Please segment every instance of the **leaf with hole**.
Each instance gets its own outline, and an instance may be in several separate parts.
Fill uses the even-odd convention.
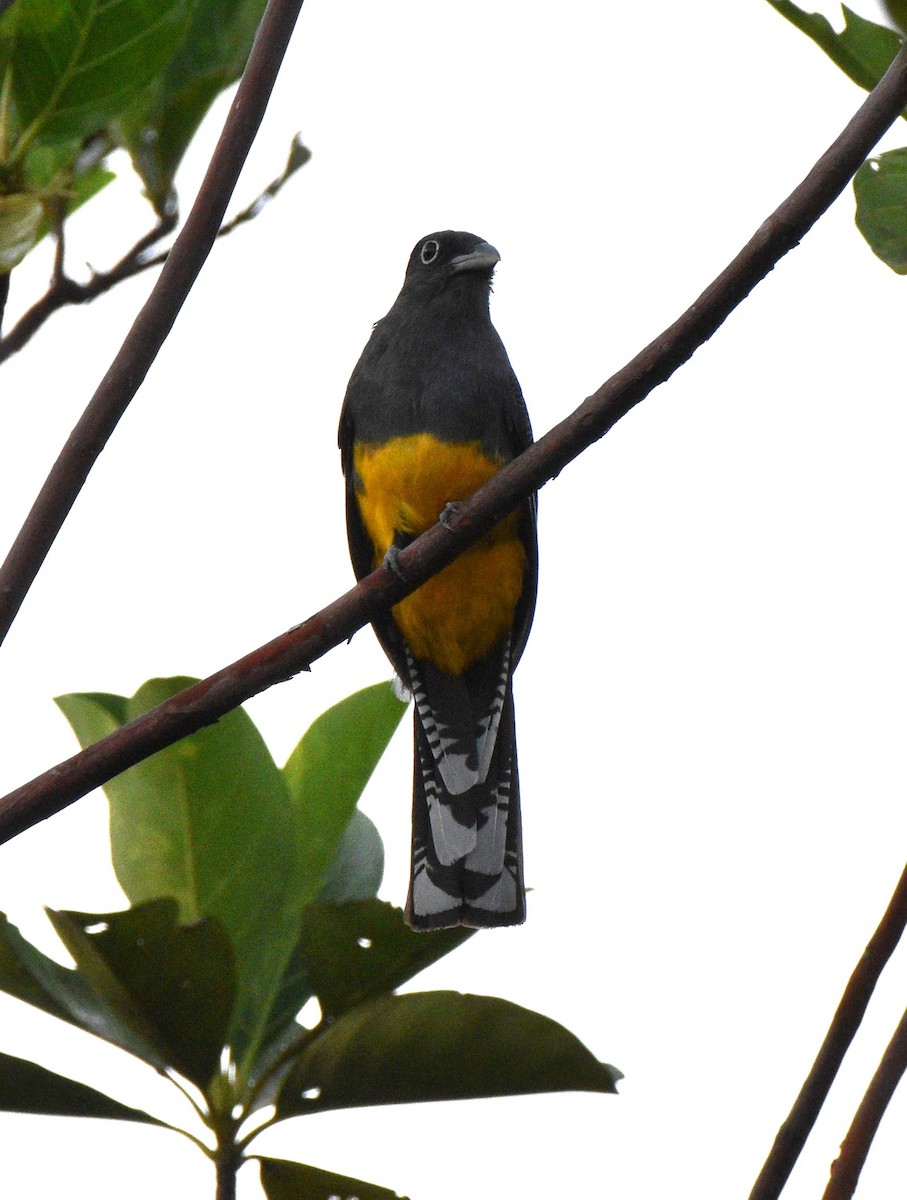
[[[107,914],[55,913],[51,919],[84,974],[121,1020],[156,1047],[166,1064],[205,1090],[216,1071],[227,1039],[235,996],[235,972],[231,945],[220,923],[210,917],[187,925],[178,925],[176,901],[161,898],[121,912]]]
[[[165,1065],[163,1057],[125,1025],[94,990],[85,976],[78,971],[63,966],[43,953],[25,939],[16,927],[3,916],[0,920],[0,989],[55,1016],[144,1058],[158,1067]]]
[[[382,901],[373,899],[336,905],[313,904],[306,909],[303,918],[299,947],[312,989],[318,996],[325,1018],[330,1020],[367,1000],[392,991],[473,936],[474,931],[458,928],[425,933],[412,931],[404,922],[402,910]]]
[[[302,1049],[278,1096],[277,1113],[279,1119],[340,1108],[578,1090],[613,1093],[622,1073],[595,1058],[575,1036],[552,1019],[498,998],[441,991],[382,997],[349,1010],[310,1039]]]
[[[854,179],[854,190],[856,201],[856,225],[875,254],[898,274],[907,274],[907,149],[897,149],[882,154],[869,160],[861,166]]]

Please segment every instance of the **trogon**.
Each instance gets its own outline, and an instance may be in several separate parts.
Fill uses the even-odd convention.
[[[512,677],[532,623],[537,581],[536,510],[533,496],[447,567],[374,623],[376,635],[414,701],[415,747],[412,868],[406,915],[412,928],[428,929],[459,925],[483,927],[518,924],[526,918]],[[449,505],[465,499],[532,442],[531,426],[520,388],[489,314],[491,279],[500,256],[493,246],[471,233],[446,231],[425,236],[412,251],[401,292],[387,315],[377,323],[348,383],[340,421],[339,441],[345,478],[348,542],[357,579],[370,573],[440,519]]]

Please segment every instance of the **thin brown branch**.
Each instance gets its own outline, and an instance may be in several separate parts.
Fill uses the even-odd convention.
[[[62,307],[90,302],[125,280],[147,269],[163,259],[148,259],[148,250],[175,228],[178,215],[174,212],[165,216],[147,233],[108,271],[94,272],[86,283],[80,283],[66,275],[63,269],[63,225],[59,225],[57,233],[58,241],[51,283],[46,293],[26,311],[5,337],[0,340],[0,364],[22,349],[52,315]]]
[[[0,642],[5,637],[34,579],[90,471],[145,376],[169,332],[215,240],[239,174],[262,119],[303,0],[268,0],[247,64],[198,195],[185,224],[169,254],[160,275],[115,358],[54,465],[0,571]]]
[[[841,1147],[840,1155],[832,1165],[829,1183],[823,1195],[823,1200],[849,1200],[853,1195],[873,1140],[890,1101],[907,1068],[907,1013],[905,1011],[866,1092]]]
[[[381,568],[312,618],[149,712],[0,800],[0,843],[53,814],[122,771],[182,737],[212,722],[250,697],[298,673],[436,573],[601,436],[709,338],[746,295],[803,236],[845,186],[873,146],[907,103],[907,51],[903,50],[839,138],[742,251],[681,318],[590,397],[577,410],[496,475],[442,524],[437,524],[400,553],[394,563],[408,582]]]
[[[66,306],[88,303],[128,279],[165,263],[170,253],[170,248],[153,255],[148,254],[152,247],[175,229],[179,215],[175,209],[167,214],[107,271],[93,271],[87,282],[81,283],[67,276],[63,269],[63,224],[59,225],[57,232],[58,241],[51,284],[47,291],[20,319],[7,335],[0,339],[0,364],[22,349],[54,313]],[[218,229],[217,238],[225,237],[243,224],[256,218],[299,166],[310,158],[310,151],[294,139],[295,160],[293,156],[281,175],[270,183],[253,201]]]
[[[779,1130],[774,1143],[750,1195],[750,1200],[777,1200],[812,1129],[845,1055],[861,1022],[878,980],[907,926],[907,868],[905,868],[884,915],[852,974],[815,1061],[786,1120]]]

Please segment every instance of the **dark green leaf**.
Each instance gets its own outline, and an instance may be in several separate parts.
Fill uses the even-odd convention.
[[[256,727],[241,708],[117,777],[104,787],[110,802],[112,855],[118,879],[133,903],[168,895],[179,900],[181,922],[188,923],[208,915],[222,922],[234,949],[237,973],[237,1006],[230,1042],[238,1061],[259,1039],[298,936],[298,922],[302,901],[296,897],[294,822],[286,786]],[[66,696],[57,700],[84,745],[189,686],[195,680],[178,678],[149,681],[131,700],[95,694]]]
[[[126,1120],[159,1125],[163,1124],[149,1114],[123,1104],[89,1086],[61,1076],[35,1063],[0,1053],[0,1109],[11,1112],[61,1116],[104,1118]]]
[[[53,974],[55,985],[60,976],[71,976],[73,972],[54,962],[25,940],[17,928],[10,923],[4,913],[0,915],[0,990],[62,1019],[73,1020],[66,1006],[54,998],[51,988],[41,977],[43,972]]]
[[[235,974],[230,943],[220,923],[209,918],[184,927],[177,924],[177,902],[162,898],[123,912],[99,915],[76,913],[55,914],[57,925],[77,963],[124,1022],[128,1021],[149,1041],[159,1048],[168,1065],[204,1089],[215,1073],[227,1039],[235,992]]]
[[[119,124],[120,137],[145,185],[148,195],[158,212],[163,211],[172,187],[174,176],[184,153],[209,107],[218,94],[238,79],[244,68],[266,0],[208,0],[196,7],[191,24],[179,50],[153,85],[124,115]]]
[[[119,1045],[128,1043],[128,1030],[123,1030],[100,998],[93,992],[86,979],[76,971],[62,966],[44,954],[22,937],[21,933],[2,916],[0,920],[0,989],[30,1004]]]
[[[897,149],[883,154],[864,163],[854,178],[854,189],[856,200],[856,224],[875,254],[898,274],[907,274],[907,149]]]
[[[306,1044],[281,1089],[277,1105],[278,1119],[339,1108],[424,1101],[463,1099],[570,1090],[613,1092],[621,1072],[599,1060],[571,1033],[551,1019],[500,999],[449,992],[429,992],[379,998],[345,1013]]]
[[[384,861],[384,849],[382,840],[374,823],[360,809],[355,809],[333,857],[319,894],[319,900],[326,903],[339,903],[343,901],[370,898],[376,895],[383,877]]]
[[[333,906],[346,900],[373,897],[380,884],[383,871],[383,845],[376,827],[360,810],[356,809],[344,834],[330,867],[319,898],[320,904]],[[280,990],[275,1000],[263,1040],[270,1052],[283,1043],[285,1034],[306,1002],[314,993],[304,952],[310,945],[314,930],[307,935],[304,929],[302,939],[298,942],[289,961]],[[355,939],[350,939],[348,946],[327,946],[327,957],[345,980],[359,952]],[[338,958],[347,948],[351,953],[338,963]],[[290,1036],[298,1036],[298,1027],[292,1026]],[[264,1062],[257,1065],[256,1071],[267,1066]]]
[[[392,991],[470,938],[474,931],[459,928],[418,934],[406,925],[401,910],[375,898],[336,905],[316,904],[309,906],[304,913],[299,946],[313,990],[318,996],[325,1018],[332,1019],[363,1002]]]
[[[0,62],[7,63],[7,84],[18,126],[10,157],[19,158],[37,136],[47,141],[86,136],[118,115],[139,96],[174,55],[186,34],[191,9],[187,0],[32,0],[17,0],[0,21]]]
[[[844,30],[839,34],[823,15],[805,12],[789,0],[767,0],[775,9],[796,27],[816,42],[844,73],[862,88],[870,91],[886,71],[900,46],[900,38],[891,29],[867,20],[842,4],[845,21]]]
[[[389,683],[381,683],[364,689],[340,702],[316,719],[292,753],[283,770],[293,805],[301,863],[300,891],[303,901],[314,900],[319,893],[330,864],[366,784],[406,709],[406,705],[397,700]]]
[[[907,32],[907,0],[881,0],[883,10],[885,11],[893,23],[903,32]]]
[[[98,1028],[88,1023],[98,1017],[95,1011],[85,1016],[85,1027],[163,1072],[170,1065],[168,1049],[158,1035],[150,1019],[130,995],[127,985],[117,977],[76,919],[68,913],[47,910],[48,916],[61,940],[75,960],[78,976],[87,983],[101,1010]]]
[[[285,1160],[261,1157],[261,1183],[268,1200],[337,1200],[348,1197],[354,1197],[358,1200],[407,1200],[390,1190],[352,1178],[305,1165]]]

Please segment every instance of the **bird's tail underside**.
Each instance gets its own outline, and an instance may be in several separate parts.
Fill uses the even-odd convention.
[[[479,928],[520,924],[525,918],[518,777],[512,693],[508,685],[503,694],[494,747],[484,778],[456,795],[447,790],[431,744],[432,728],[427,733],[417,705],[415,715],[415,753],[413,815],[412,871],[406,918],[414,929],[425,930],[462,925]]]

